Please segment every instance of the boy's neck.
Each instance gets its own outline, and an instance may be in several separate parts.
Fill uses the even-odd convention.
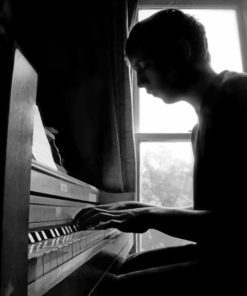
[[[197,113],[199,113],[201,105],[202,100],[204,96],[207,91],[210,84],[213,78],[217,75],[212,68],[208,65],[207,66],[199,67],[195,70],[196,74],[195,72],[196,81],[186,94],[186,96],[185,101],[186,101],[192,105],[195,109]]]

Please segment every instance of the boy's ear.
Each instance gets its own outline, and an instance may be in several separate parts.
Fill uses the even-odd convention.
[[[185,63],[188,63],[191,59],[191,47],[190,42],[186,39],[181,39],[176,43],[178,52],[179,60]]]

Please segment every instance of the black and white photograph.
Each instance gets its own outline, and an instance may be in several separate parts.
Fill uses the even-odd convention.
[[[20,0],[0,0],[0,192],[1,296],[226,296],[241,296],[247,293],[245,270],[247,263],[247,251],[244,234],[246,229],[247,191],[247,0]]]

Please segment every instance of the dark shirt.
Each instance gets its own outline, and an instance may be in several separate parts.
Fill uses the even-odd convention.
[[[194,171],[194,208],[198,210],[211,210],[214,214],[214,218],[208,226],[208,233],[204,236],[202,244],[211,250],[215,250],[215,246],[219,246],[218,252],[221,253],[223,244],[226,251],[233,250],[240,241],[242,241],[245,235],[245,216],[247,196],[246,188],[247,180],[247,75],[228,71],[224,71],[215,77],[211,82],[203,99],[199,114],[199,124],[194,129],[192,133],[192,143],[195,156]]]

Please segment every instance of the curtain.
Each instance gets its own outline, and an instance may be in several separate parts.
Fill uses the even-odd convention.
[[[39,88],[37,101],[45,126],[52,127],[59,131],[56,137],[56,143],[62,157],[64,166],[68,174],[108,192],[119,193],[134,192],[136,179],[135,158],[131,88],[129,70],[124,59],[124,48],[126,39],[136,13],[137,0],[130,0],[84,1],[82,6],[80,1],[72,0],[70,6],[59,1],[50,1],[49,10],[42,0],[38,0],[25,5],[14,1],[15,29],[18,41],[22,46],[39,74]]]
[[[109,154],[106,148],[104,152],[104,164],[102,174],[102,180],[105,188],[118,192],[135,192],[136,168],[133,129],[132,85],[131,78],[131,74],[125,61],[124,52],[125,42],[131,27],[135,19],[137,1],[129,0],[112,1],[108,9],[110,16],[108,19],[109,32],[110,32],[108,41],[109,77],[108,82],[109,86],[110,104],[110,108],[109,112],[111,117],[111,153]]]
[[[57,82],[56,94],[52,98],[59,98],[60,112],[56,114],[62,118],[53,124],[51,115],[49,125],[54,126],[60,131],[57,145],[62,148],[61,154],[65,161],[65,168],[77,178],[108,192],[117,193],[135,192],[136,170],[133,128],[133,115],[130,72],[125,60],[124,53],[125,42],[134,20],[137,6],[137,0],[110,0],[88,2],[84,6],[84,15],[78,10],[78,17],[73,13],[73,20],[67,23],[66,44],[62,34],[63,56],[67,56],[67,64],[72,68],[65,71],[57,70],[55,75]],[[60,44],[55,51],[57,55],[51,58],[53,64],[61,50]],[[49,79],[53,86],[55,85],[54,79]],[[47,90],[44,96],[48,101]],[[61,58],[57,64],[61,66]],[[44,100],[42,100],[43,108],[45,108]],[[128,197],[133,200],[133,194]],[[51,71],[45,75],[51,75]],[[51,103],[49,110],[51,114]]]

